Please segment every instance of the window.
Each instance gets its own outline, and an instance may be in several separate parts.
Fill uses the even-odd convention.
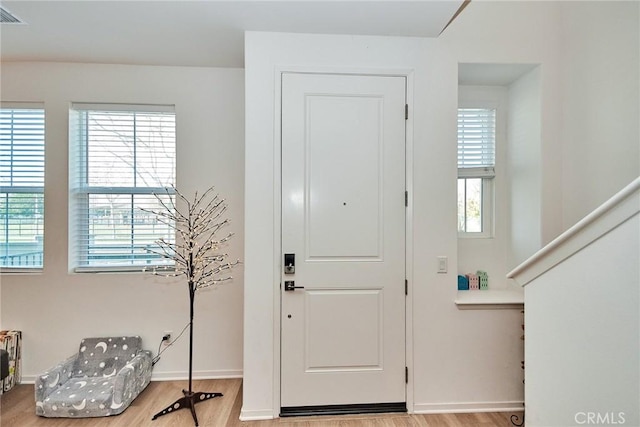
[[[460,236],[469,237],[488,237],[492,236],[493,180],[495,176],[495,147],[496,125],[496,110],[483,108],[460,108],[458,113],[458,231]]]
[[[0,112],[0,267],[5,268],[30,269],[43,267],[44,201],[45,136],[45,114],[43,108],[34,106],[3,105]]]
[[[176,139],[175,132],[175,114],[172,107],[156,106],[102,105],[74,104],[70,116],[71,175],[70,244],[71,262],[76,271],[130,271],[158,265],[172,265],[172,261],[158,255],[157,240],[175,241],[175,234],[171,225],[158,221],[156,217],[140,208],[160,210],[174,205],[174,196]],[[154,194],[158,194],[163,202],[158,201]]]

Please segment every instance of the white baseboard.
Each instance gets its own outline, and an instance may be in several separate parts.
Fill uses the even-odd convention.
[[[505,401],[503,402],[474,402],[452,403],[422,404],[414,404],[414,409],[413,413],[418,414],[464,413],[485,412],[519,412],[524,410],[524,401]],[[277,418],[271,409],[259,410],[246,410],[242,408],[239,419],[243,421],[267,420]]]
[[[207,371],[194,371],[192,377],[194,380],[211,379],[218,379],[241,378],[243,377],[243,370],[209,370]],[[162,372],[152,373],[151,381],[163,381],[188,380],[188,371],[169,371],[167,372]]]
[[[210,370],[208,371],[193,371],[193,379],[197,380],[208,379],[218,379],[241,378],[243,377],[243,370]],[[168,371],[166,372],[156,372],[152,373],[151,381],[163,381],[188,380],[188,371]],[[35,382],[36,375],[23,375],[20,384],[34,384]]]
[[[414,413],[419,414],[431,414],[454,413],[489,412],[515,412],[524,410],[524,401],[504,401],[500,402],[467,402],[445,403],[421,403],[414,404]]]
[[[275,419],[274,414],[272,409],[254,410],[246,410],[242,407],[240,414],[240,418],[239,416],[240,421],[247,421],[266,420]]]

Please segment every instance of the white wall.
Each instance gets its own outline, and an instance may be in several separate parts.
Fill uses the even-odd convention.
[[[540,231],[542,244],[548,242],[573,224],[640,174],[640,78],[640,3],[608,1],[544,2],[509,2],[477,1],[471,3],[465,10],[438,39],[448,45],[460,63],[540,63],[540,106],[541,110],[540,155],[541,174],[540,189]]]
[[[541,98],[541,68],[537,67],[509,86],[508,152],[509,182],[508,192],[510,215],[509,227],[510,243],[507,258],[508,271],[513,268],[533,254],[542,246],[542,209],[541,205],[542,195],[541,189],[543,172],[541,154],[541,117],[542,113]]]
[[[637,184],[635,193],[559,245],[555,246],[546,255],[522,270],[515,278],[525,286],[526,322],[525,364],[526,422],[528,426],[563,426],[593,424],[604,425],[640,425],[640,314],[640,271],[637,266],[640,255],[640,196]],[[588,422],[590,418],[609,421]]]
[[[262,33],[246,33],[246,89],[245,292],[245,343],[243,419],[277,416],[279,408],[278,328],[279,306],[278,195],[279,145],[276,125],[279,119],[276,107],[278,68],[283,67],[303,67],[321,70],[413,70],[409,92],[410,106],[409,132],[411,153],[409,180],[412,232],[409,237],[413,254],[407,261],[409,265],[409,344],[408,363],[410,371],[408,402],[410,410],[425,412],[516,408],[522,400],[521,343],[519,339],[521,319],[520,310],[476,311],[459,311],[454,304],[457,272],[452,268],[448,274],[436,274],[436,256],[448,256],[451,267],[457,265],[456,194],[456,153],[457,63],[437,41],[428,39],[336,36]]]
[[[186,284],[145,274],[69,274],[67,258],[68,228],[68,112],[71,102],[174,104],[177,118],[177,187],[188,196],[213,184],[228,201],[232,230],[237,234],[228,247],[232,258],[241,258],[243,250],[243,184],[244,180],[243,111],[244,104],[243,71],[238,69],[219,69],[40,63],[2,63],[1,100],[44,102],[46,117],[46,148],[44,266],[42,273],[2,275],[1,328],[23,330],[23,374],[27,380],[77,351],[80,339],[89,336],[136,334],[142,337],[144,346],[155,353],[164,330],[173,330],[174,338],[189,320],[189,299]],[[242,319],[243,272],[241,267],[235,270],[233,283],[214,290],[206,290],[199,293],[196,300],[194,328],[194,375],[198,377],[242,375]],[[164,354],[154,370],[154,378],[186,377],[188,365],[188,333]]]
[[[609,101],[616,108],[633,109],[637,99],[637,5],[614,5],[615,12],[603,22],[607,30],[599,32],[598,41],[589,36],[589,21],[598,19],[597,14],[582,14],[583,25],[570,29],[575,39],[564,42],[562,26],[574,11],[586,7],[583,3],[473,1],[437,40],[398,38],[250,33],[246,34],[246,221],[245,373],[243,418],[273,417],[278,411],[278,268],[278,154],[276,102],[278,66],[300,66],[321,69],[377,69],[410,68],[414,70],[412,122],[412,171],[410,177],[413,253],[410,262],[410,364],[409,407],[419,412],[497,409],[515,406],[523,398],[520,366],[520,314],[518,310],[457,310],[452,302],[456,295],[455,274],[435,275],[435,256],[448,256],[450,265],[457,265],[457,234],[455,228],[455,137],[456,75],[457,63],[540,64],[529,83],[538,93],[528,92],[528,108],[539,109],[539,147],[527,147],[535,151],[537,182],[524,184],[535,189],[537,212],[532,214],[530,240],[510,262],[514,263],[561,233],[576,209],[587,212],[590,201],[569,197],[586,173],[567,166],[563,140],[584,125],[579,120],[563,122],[563,113],[572,105],[596,102],[564,87],[576,71],[587,74],[585,93],[601,79],[622,78],[615,88],[629,88],[629,96],[615,91]],[[626,42],[615,47],[617,64],[632,70],[611,77],[598,65],[593,73],[585,69],[586,61],[562,58],[571,47],[597,41],[603,48],[609,44],[607,31],[613,32],[613,39]],[[608,128],[620,123],[629,138],[617,138],[614,160],[604,162],[600,176],[612,175],[620,182],[635,169],[626,165],[622,173],[616,172],[617,163],[628,161],[626,154],[637,155],[637,111],[634,121],[627,116],[621,121],[606,115]],[[604,149],[597,147],[594,158]],[[629,13],[636,21],[623,17]]]
[[[563,226],[568,228],[635,178],[640,174],[640,3],[635,1],[621,2],[610,1],[588,2],[561,2],[562,18],[562,40],[561,49],[563,64],[562,106],[563,128],[562,184],[563,188]]]
[[[473,1],[465,10],[438,39],[445,44],[459,63],[512,64],[542,64],[539,89],[540,103],[540,129],[539,168],[544,171],[537,186],[540,193],[532,197],[539,197],[539,223],[531,226],[539,229],[541,244],[549,241],[562,232],[562,190],[559,184],[562,179],[562,159],[559,154],[562,144],[561,90],[562,84],[560,42],[560,2],[525,2]]]

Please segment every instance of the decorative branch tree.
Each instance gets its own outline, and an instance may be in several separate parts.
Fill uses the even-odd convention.
[[[141,209],[156,216],[156,220],[176,231],[176,241],[169,241],[162,238],[156,242],[159,250],[149,250],[165,259],[174,260],[174,267],[166,266],[152,268],[153,274],[165,277],[173,277],[186,276],[190,301],[190,329],[188,390],[183,390],[184,396],[153,416],[152,420],[180,409],[189,408],[196,426],[199,426],[194,404],[223,395],[219,393],[193,392],[192,387],[193,355],[193,326],[195,294],[197,290],[219,284],[231,280],[232,276],[226,274],[241,261],[228,262],[228,254],[220,252],[220,246],[226,243],[234,234],[230,233],[220,239],[216,236],[230,221],[222,216],[228,208],[225,202],[211,187],[200,196],[196,192],[191,202],[174,188],[175,202],[169,190],[164,196],[154,195],[163,208],[159,210]]]

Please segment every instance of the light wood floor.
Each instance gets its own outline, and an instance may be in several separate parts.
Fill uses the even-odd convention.
[[[392,414],[283,418],[273,420],[240,422],[239,418],[242,402],[242,383],[240,379],[194,381],[193,386],[194,391],[221,392],[224,396],[199,403],[196,408],[200,426],[215,427],[340,427],[392,427],[409,426],[424,427],[511,426],[510,413],[484,413],[429,415]],[[19,385],[0,397],[0,427],[192,427],[194,424],[189,410],[181,410],[151,421],[152,416],[182,396],[181,390],[187,386],[186,381],[170,381],[168,382],[152,382],[133,402],[130,407],[120,415],[112,417],[79,419],[43,418],[35,415],[33,385]]]

